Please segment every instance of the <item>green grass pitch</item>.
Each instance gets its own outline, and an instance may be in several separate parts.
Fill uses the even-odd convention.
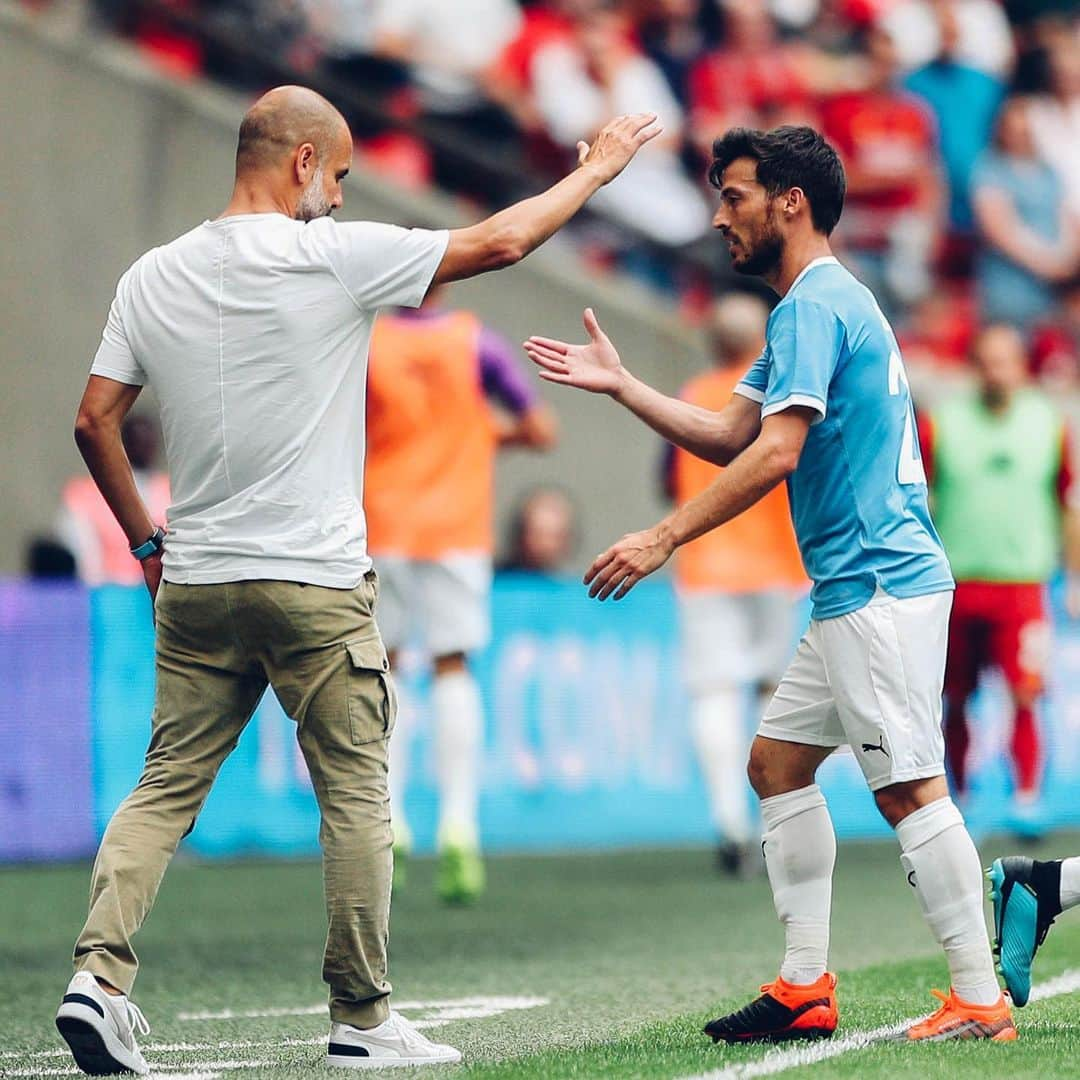
[[[431,1024],[430,1034],[460,1046],[467,1064],[433,1072],[481,1078],[530,1078],[751,1076],[996,1078],[1080,1076],[1080,985],[1017,1011],[1022,1038],[1012,1045],[968,1044],[907,1047],[882,1042],[852,1049],[852,1037],[931,1010],[930,987],[947,987],[946,972],[904,879],[893,844],[841,846],[835,889],[832,965],[840,973],[841,1027],[828,1047],[836,1055],[809,1065],[793,1059],[791,1048],[716,1047],[699,1031],[706,1019],[744,1003],[775,971],[782,943],[765,880],[737,884],[714,876],[707,851],[673,851],[491,859],[489,893],[474,908],[445,909],[433,898],[434,863],[412,862],[407,887],[394,898],[391,953],[395,999],[410,1018]],[[327,1023],[319,971],[323,930],[320,871],[315,862],[200,864],[179,860],[168,874],[157,907],[137,940],[143,969],[134,995],[154,1028],[144,1047],[160,1077],[301,1078],[321,1074]],[[69,950],[83,914],[89,871],[83,867],[0,869],[0,1077],[74,1075],[51,1022],[67,977]],[[1080,915],[1064,914],[1038,957],[1036,985],[1080,968]],[[1045,858],[1080,851],[1080,837],[1065,835],[1045,845]],[[984,858],[1009,851],[1008,844],[986,843]],[[383,1075],[405,1078],[414,1071],[388,1069]]]

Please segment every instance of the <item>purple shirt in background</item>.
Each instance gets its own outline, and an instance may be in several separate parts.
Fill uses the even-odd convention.
[[[536,404],[537,395],[529,381],[523,365],[517,358],[515,349],[506,338],[485,326],[481,326],[478,346],[482,387],[485,395],[496,400],[512,414],[519,417]],[[395,313],[396,317],[412,320],[431,320],[445,317],[446,311],[436,308],[402,309]]]

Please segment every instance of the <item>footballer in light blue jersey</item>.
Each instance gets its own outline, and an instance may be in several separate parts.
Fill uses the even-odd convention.
[[[836,748],[847,744],[900,844],[901,867],[947,960],[952,989],[937,1011],[905,1032],[908,1042],[977,1038],[1003,1042],[1018,1037],[1009,1005],[997,984],[983,913],[980,859],[945,782],[942,693],[953,580],[930,515],[909,390],[895,338],[871,293],[835,260],[828,240],[842,212],[847,183],[839,156],[819,133],[802,125],[766,131],[735,128],[715,141],[709,179],[720,194],[713,224],[726,243],[734,272],[763,278],[781,298],[768,322],[765,350],[724,408],[716,412],[665,396],[631,375],[590,309],[585,312],[586,345],[533,336],[525,349],[548,381],[610,395],[669,441],[722,468],[711,486],[651,527],[628,534],[598,556],[584,576],[592,597],[618,599],[668,560],[676,548],[737,517],[781,482],[787,482],[798,541],[813,585],[814,615],[763,715],[749,752],[748,777],[759,799],[764,830],[762,849],[786,946],[778,977],[745,1007],[707,1023],[704,1033],[726,1043],[828,1038],[838,1026],[837,978],[827,970],[835,837],[826,800],[815,782],[818,768]],[[708,712],[707,722],[727,749],[742,718],[725,707]]]
[[[824,619],[854,611],[868,603],[878,588],[898,599],[951,590],[954,579],[928,510],[926,480],[920,456],[911,398],[897,342],[872,293],[831,256],[812,261],[800,274],[769,318],[765,351],[735,391],[761,405],[762,419],[800,404],[816,412],[797,465],[788,480],[792,516],[803,560],[812,582],[813,618]]]

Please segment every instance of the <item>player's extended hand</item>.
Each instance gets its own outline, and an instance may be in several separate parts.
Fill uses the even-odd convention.
[[[618,389],[626,375],[619,356],[610,340],[601,329],[591,308],[586,308],[583,321],[590,340],[586,345],[575,345],[553,339],[537,336],[531,337],[523,344],[527,355],[540,369],[540,377],[548,381],[576,387],[590,392],[612,394]]]
[[[620,173],[644,144],[661,134],[663,129],[657,122],[657,113],[639,113],[616,117],[601,129],[591,144],[581,141],[577,143],[579,165],[593,167],[604,184],[608,183]]]
[[[637,582],[661,567],[671,555],[674,547],[664,530],[659,525],[649,529],[626,535],[594,560],[584,576],[584,583],[589,586],[589,596],[603,601],[613,594],[615,601],[623,598]]]

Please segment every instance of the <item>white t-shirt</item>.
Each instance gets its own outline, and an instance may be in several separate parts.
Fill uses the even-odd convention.
[[[144,254],[121,278],[91,373],[134,385],[150,384],[159,402],[172,491],[164,565],[167,582],[199,584],[255,579],[289,580],[340,588],[354,588],[370,568],[362,506],[365,436],[365,398],[369,339],[378,307],[420,305],[445,251],[449,234],[373,223],[336,223],[327,217],[305,224],[281,214],[248,214],[206,222],[171,243]]]

